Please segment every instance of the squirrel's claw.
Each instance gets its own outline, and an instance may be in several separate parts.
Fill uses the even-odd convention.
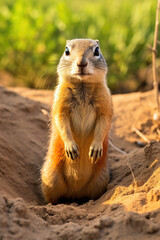
[[[102,157],[103,151],[103,147],[101,143],[92,143],[90,147],[89,154],[89,158],[90,158],[92,163],[97,163],[98,160]]]
[[[79,151],[78,147],[76,143],[70,143],[65,145],[65,150],[67,157],[73,160],[77,159],[79,156]]]

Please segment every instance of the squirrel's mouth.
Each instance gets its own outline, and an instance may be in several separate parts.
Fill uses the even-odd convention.
[[[90,70],[83,67],[80,68],[80,67],[76,69],[75,69],[72,71],[71,72],[72,77],[75,78],[80,79],[87,78],[88,77],[89,78],[92,74],[93,76],[93,72],[92,71],[88,71]]]
[[[79,72],[81,73],[76,73],[73,75],[78,76],[86,76],[91,75],[93,74],[89,73]]]
[[[88,71],[86,70],[88,69],[81,68],[79,69],[76,70],[78,71],[75,71],[74,75],[80,76],[84,76],[93,75]]]

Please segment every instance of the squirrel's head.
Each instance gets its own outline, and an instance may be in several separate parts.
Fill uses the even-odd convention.
[[[105,78],[107,71],[107,65],[105,60],[100,50],[99,42],[98,40],[84,39],[72,39],[74,40],[69,40],[67,41],[65,50],[60,60],[57,70],[60,79],[64,79],[68,81],[76,81],[97,82],[102,82]]]

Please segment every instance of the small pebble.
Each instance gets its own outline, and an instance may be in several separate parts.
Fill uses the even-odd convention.
[[[18,233],[18,227],[17,226],[13,226],[9,228],[9,232],[12,234],[14,234]]]
[[[112,227],[113,223],[113,220],[111,218],[105,217],[104,219],[103,217],[100,221],[101,225],[105,227]]]
[[[95,218],[96,216],[93,214],[87,214],[89,215],[85,218],[88,220],[91,220]]]
[[[14,222],[18,224],[20,226],[25,226],[26,227],[30,225],[30,220],[27,219],[15,218],[14,217],[13,222]]]
[[[46,210],[48,214],[53,216],[54,215],[56,214],[55,210],[52,208],[47,208]]]
[[[138,147],[142,147],[146,146],[147,143],[145,142],[140,141],[136,141],[135,143]]]
[[[120,206],[118,204],[115,204],[111,205],[111,210],[115,210]]]
[[[101,219],[97,222],[98,223],[94,225],[94,227],[100,229],[112,227],[113,223],[113,220],[111,218],[105,217]]]
[[[149,225],[148,230],[147,228],[147,233],[152,234],[156,233],[160,228],[158,224],[152,223],[154,224]]]

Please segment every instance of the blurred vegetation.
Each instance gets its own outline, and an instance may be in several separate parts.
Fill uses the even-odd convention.
[[[148,49],[148,44],[152,45],[153,39],[155,19],[156,1],[150,0],[98,0],[83,0],[79,1],[73,0],[32,0],[28,1],[24,0],[1,0],[0,5],[0,71],[8,72],[15,77],[11,85],[18,86],[25,86],[35,88],[49,88],[54,86],[56,74],[56,66],[60,57],[64,51],[66,40],[74,38],[88,38],[99,39],[102,51],[109,67],[108,81],[110,86],[113,91],[118,91],[119,85],[129,79],[136,78],[138,72],[151,64],[151,53]],[[137,86],[139,84],[137,78]]]

